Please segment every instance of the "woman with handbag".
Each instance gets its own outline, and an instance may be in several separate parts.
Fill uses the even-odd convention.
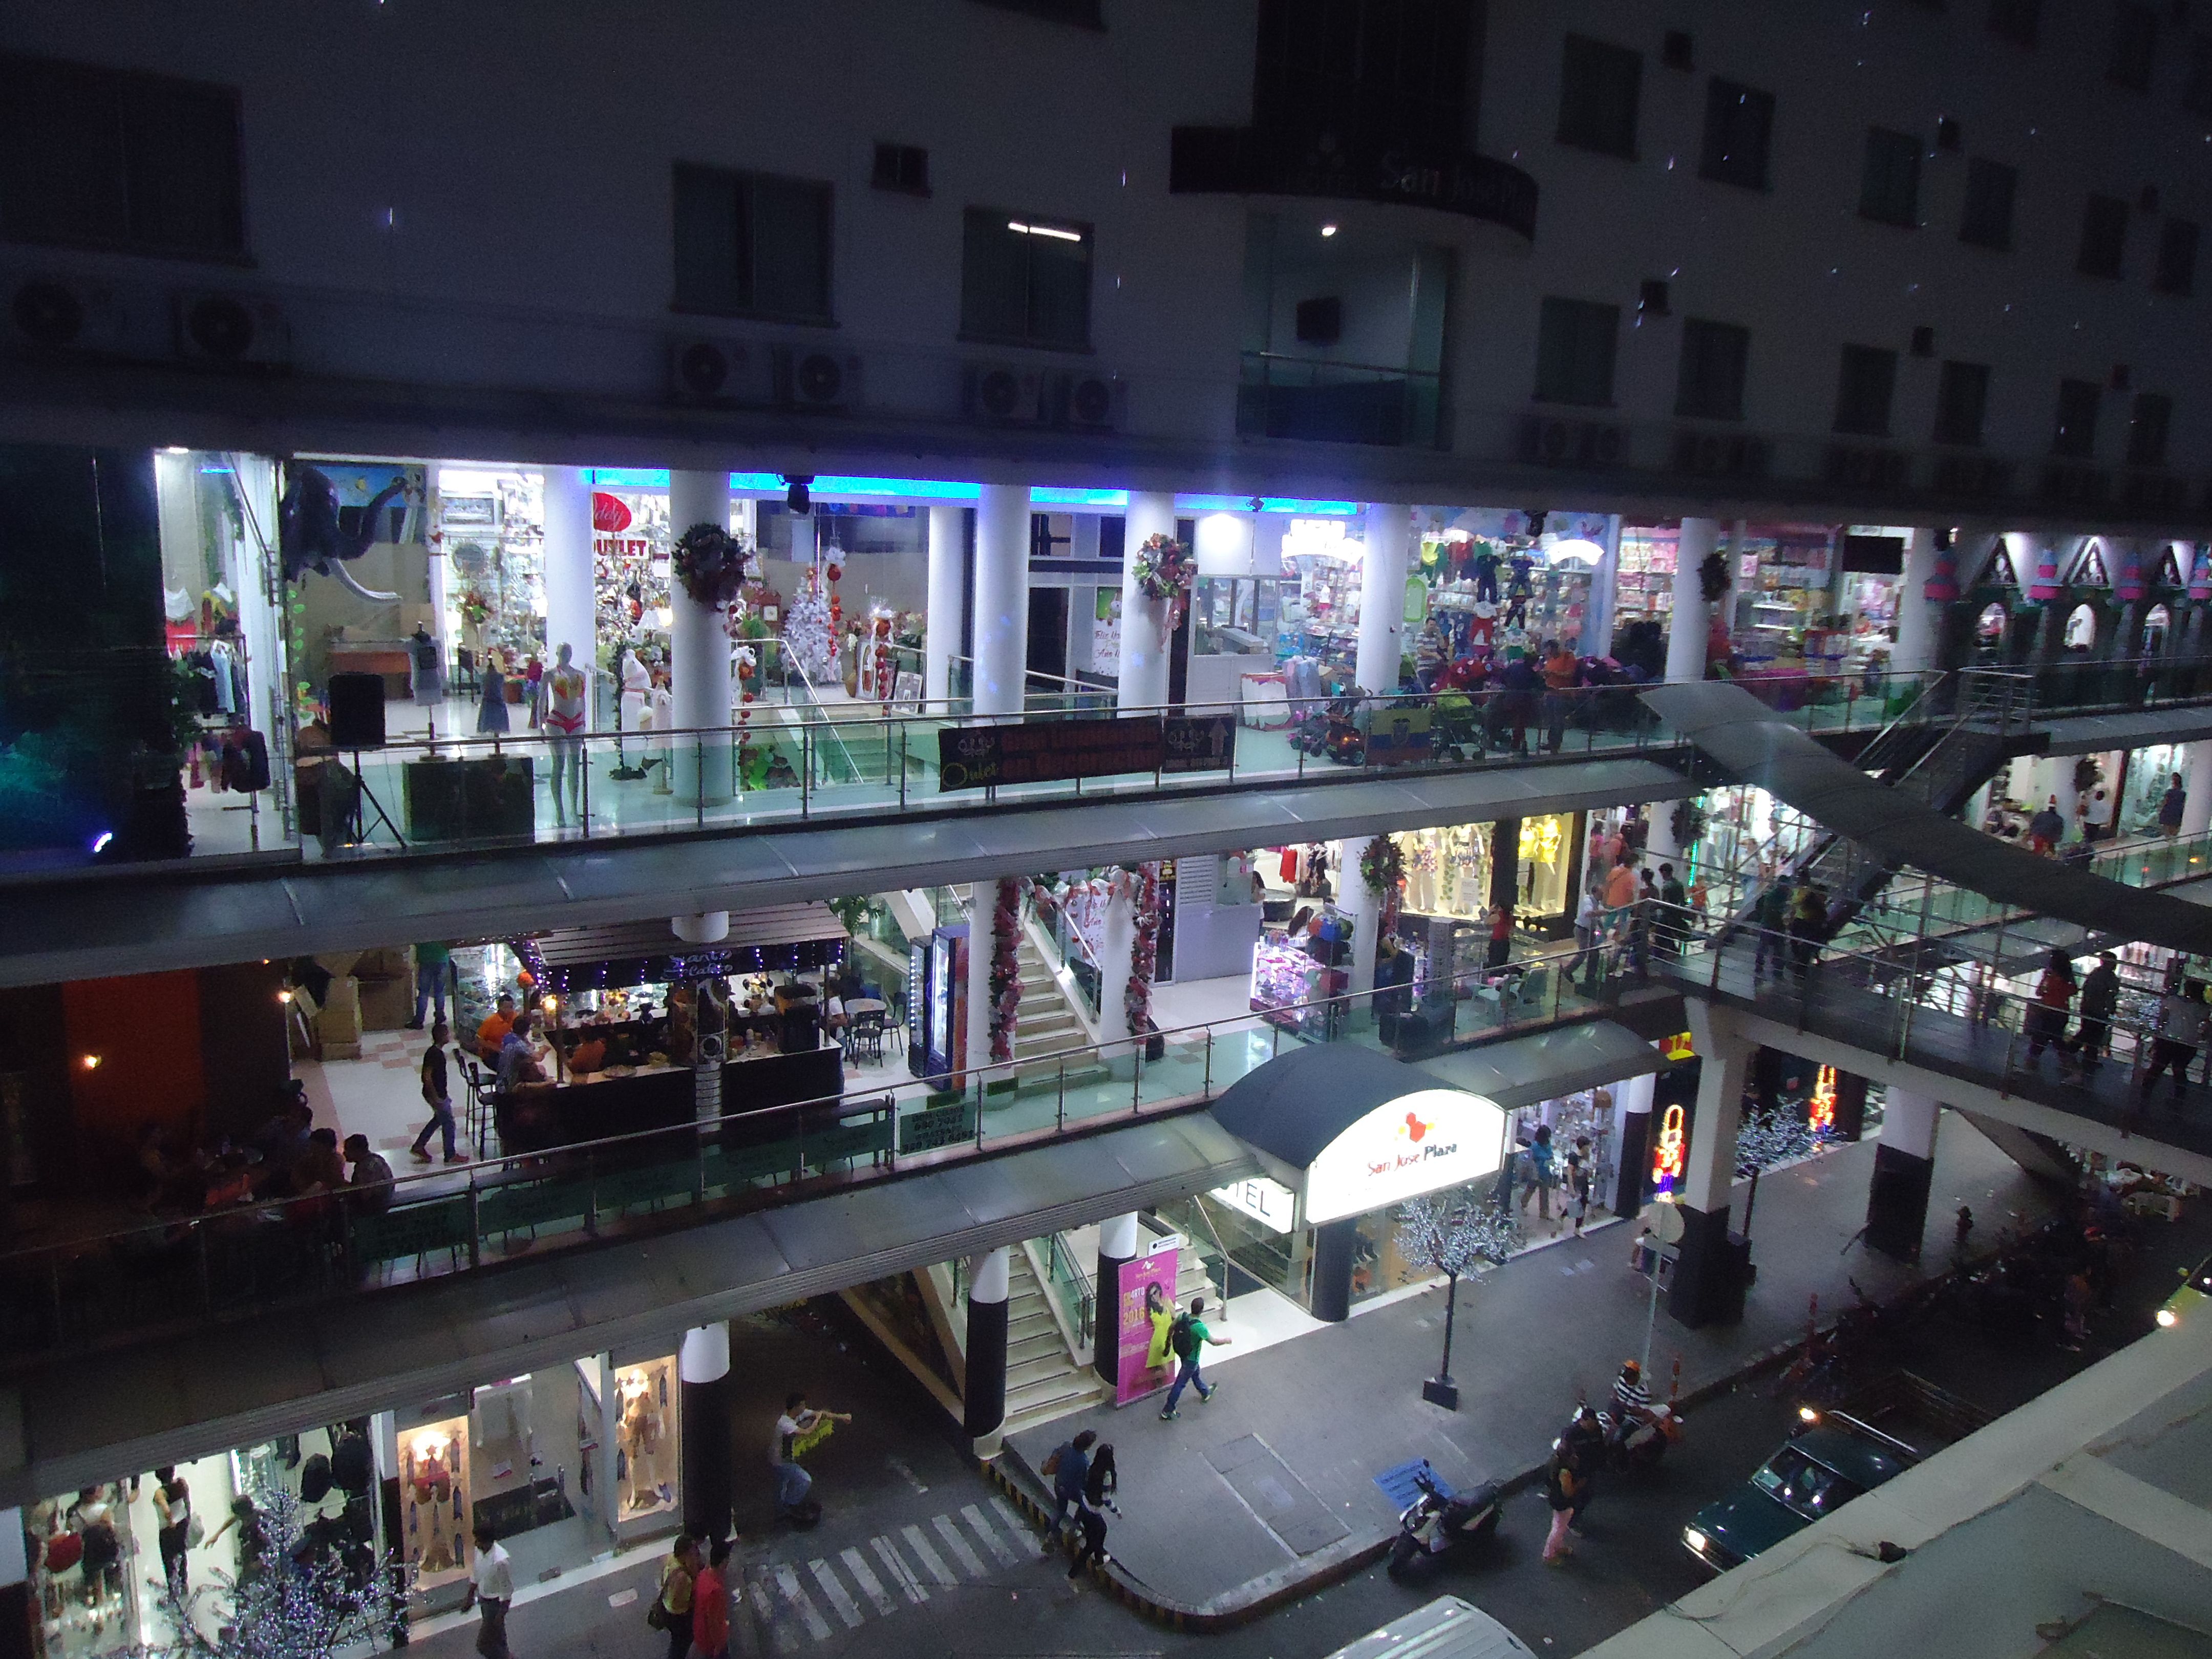
[[[684,1659],[692,1642],[694,1632],[694,1591],[701,1565],[697,1541],[688,1534],[680,1534],[662,1571],[657,1597],[647,1615],[647,1624],[667,1636],[668,1659]]]

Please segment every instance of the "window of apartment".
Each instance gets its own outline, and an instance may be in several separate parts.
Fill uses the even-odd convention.
[[[14,55],[0,55],[0,236],[21,242],[108,249],[150,255],[237,260],[246,256],[239,94],[232,88],[154,75]]]
[[[1752,189],[1765,189],[1775,100],[1771,94],[1715,76],[1709,82],[1699,176]]]
[[[2107,81],[2137,90],[2148,90],[2154,64],[2159,26],[2156,13],[2146,3],[2124,3],[2116,9],[2106,71]]]
[[[1839,434],[1875,437],[1887,437],[1898,356],[1893,350],[1845,343],[1842,348],[1833,429]]]
[[[2189,64],[2183,90],[2183,105],[2187,112],[2202,117],[2212,118],[2212,36],[2198,34],[2191,37],[2189,45]]]
[[[2199,226],[2195,222],[2170,217],[2162,224],[2153,285],[2156,291],[2186,297],[2193,293],[2193,275],[2199,237]]]
[[[964,221],[961,335],[963,339],[1051,349],[1088,349],[1093,235],[1090,225],[989,208],[969,208]]]
[[[1565,40],[1557,139],[1563,143],[1631,159],[1635,157],[1640,91],[1641,55],[1634,51],[1570,33]]]
[[[2051,453],[2057,457],[2087,459],[2094,455],[2097,418],[2103,390],[2098,382],[2065,378],[2060,383]]]
[[[1615,306],[1548,296],[1541,303],[1534,398],[1540,401],[1590,406],[1610,406],[1613,402],[1614,368],[1620,308]]]
[[[2127,202],[2117,198],[2092,194],[2085,205],[2080,246],[2077,256],[2077,269],[2082,275],[2116,279],[2121,276],[2129,210]]]
[[[1859,216],[1877,222],[1909,228],[1917,226],[1917,192],[1921,153],[1921,143],[1915,136],[1879,128],[1869,129],[1863,161]]]
[[[1685,319],[1678,377],[1676,414],[1686,417],[1734,421],[1741,420],[1750,334],[1747,328],[1695,318]]]
[[[1969,160],[1960,234],[1960,240],[1990,249],[2008,250],[2010,246],[2018,175],[2017,169],[1985,158],[1975,157]]]
[[[830,276],[831,187],[827,184],[678,162],[674,167],[675,308],[681,311],[827,323],[831,318]]]
[[[1941,367],[1933,435],[1935,441],[1948,445],[1975,446],[1981,444],[1990,370],[1987,365],[1946,360]]]
[[[2040,0],[1990,0],[1988,13],[1988,27],[1990,33],[2024,46],[2033,47],[2037,42],[2040,16]]]
[[[2142,392],[2136,395],[2132,403],[2127,443],[2127,464],[2137,467],[2163,467],[2166,461],[2167,441],[2172,408],[2172,398],[2161,393]]]

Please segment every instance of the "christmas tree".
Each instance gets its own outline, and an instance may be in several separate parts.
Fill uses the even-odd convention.
[[[783,629],[784,647],[811,682],[821,688],[836,678],[837,665],[830,608],[817,568],[808,570],[790,606]]]

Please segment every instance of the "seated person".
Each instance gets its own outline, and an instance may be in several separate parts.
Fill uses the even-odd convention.
[[[568,1054],[567,1065],[572,1075],[580,1078],[600,1072],[609,1064],[609,1048],[605,1038],[597,1031],[587,1030]]]
[[[223,1209],[249,1201],[252,1195],[252,1170],[245,1153],[234,1151],[223,1153],[209,1175],[204,1206],[210,1210]]]
[[[518,1080],[533,1080],[517,1076],[526,1064],[534,1073],[536,1080],[543,1080],[544,1074],[537,1061],[532,1017],[526,1009],[515,1016],[495,1055],[499,1083],[503,1087],[511,1087]]]
[[[292,1169],[291,1186],[294,1195],[303,1197],[340,1190],[348,1185],[348,1177],[336,1130],[320,1127],[312,1132],[307,1151]]]
[[[495,1063],[501,1048],[514,1024],[516,1014],[516,1003],[513,995],[502,993],[497,999],[495,1012],[480,1024],[476,1034],[476,1054],[488,1063]]]

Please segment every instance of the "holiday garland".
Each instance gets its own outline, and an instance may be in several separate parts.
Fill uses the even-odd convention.
[[[1013,1039],[1020,997],[1018,960],[1020,883],[1015,878],[1002,878],[995,884],[994,911],[991,922],[992,956],[990,970],[989,1047],[992,1063],[1005,1064],[1013,1060]]]
[[[676,542],[672,556],[672,570],[690,599],[702,605],[720,607],[737,598],[744,581],[748,555],[743,542],[712,523],[702,522],[690,526]]]
[[[1152,986],[1157,969],[1159,924],[1158,865],[1147,862],[1128,873],[1134,884],[1134,908],[1130,969],[1123,1001],[1132,1037],[1142,1038],[1149,1032]]]
[[[1362,852],[1359,868],[1362,880],[1371,891],[1386,899],[1395,893],[1405,878],[1404,859],[1393,837],[1380,834],[1370,840]]]
[[[1169,601],[1163,638],[1171,635],[1181,624],[1190,593],[1195,572],[1194,559],[1181,543],[1168,536],[1157,533],[1148,538],[1136,551],[1133,568],[1140,591],[1148,598]]]

